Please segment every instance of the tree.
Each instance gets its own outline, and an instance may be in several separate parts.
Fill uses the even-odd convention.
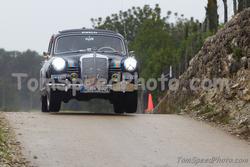
[[[238,12],[241,12],[244,8],[244,0],[238,0]]]
[[[128,11],[121,11],[120,10],[118,14],[111,14],[111,16],[107,16],[105,19],[101,18],[102,17],[96,19],[92,18],[91,20],[94,28],[98,28],[111,30],[119,32],[121,34],[126,37],[129,42],[134,40],[135,37],[139,27],[142,25],[145,20],[150,19],[167,19],[161,17],[161,9],[157,3],[154,8],[150,8],[150,6],[146,4],[143,8],[137,7],[131,7],[133,8],[126,10]]]
[[[233,4],[234,14],[237,14],[237,0],[233,0]]]
[[[195,22],[194,18],[187,19],[184,16],[174,12],[168,11],[165,17],[161,15],[161,8],[157,5],[152,8],[146,4],[144,7],[133,7],[125,11],[121,11],[117,14],[113,14],[107,17],[103,18],[92,19],[93,27],[98,28],[114,30],[125,36],[129,42],[129,48],[135,51],[135,54],[139,61],[140,67],[140,76],[146,79],[151,78],[157,78],[161,76],[162,73],[167,74],[169,71],[169,67],[172,66],[173,68],[174,77],[177,77],[186,70],[191,59],[200,49],[204,40],[208,35],[212,35],[211,33],[202,31],[202,24],[197,19]],[[217,3],[213,7],[215,8],[216,18],[215,26],[217,30],[218,23]],[[160,94],[160,90],[153,92],[156,96]],[[170,20],[175,20],[175,22],[170,22]],[[210,5],[209,7],[210,11],[212,9]],[[170,18],[174,16],[174,19]]]
[[[224,23],[227,23],[228,19],[228,7],[227,0],[223,0],[224,8]]]
[[[246,8],[250,7],[250,0],[238,0],[238,12],[240,12],[244,10]]]
[[[173,56],[173,51],[174,49],[172,40],[169,32],[165,30],[166,25],[164,24],[166,23],[161,20],[156,20],[151,19],[147,20],[142,24],[138,30],[138,34],[137,34],[135,39],[132,43],[132,47],[136,52],[141,64],[143,68],[142,72],[142,76],[146,78],[155,77],[159,77],[162,72],[163,72],[165,67],[168,65],[174,64],[173,60],[174,54]]]
[[[217,0],[208,0],[208,2],[206,10],[207,20],[209,31],[214,32],[216,32],[218,28],[218,22],[219,18],[218,13],[218,9]]]

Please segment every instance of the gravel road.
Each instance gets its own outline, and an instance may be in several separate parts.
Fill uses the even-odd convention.
[[[15,113],[5,113],[5,116],[17,135],[17,140],[21,142],[24,154],[33,166],[44,167],[178,167],[195,166],[214,167],[218,166],[233,167],[250,166],[250,145],[245,142],[234,137],[205,123],[199,122],[183,116],[173,115],[112,115],[98,114],[70,113],[46,114],[35,112],[17,112]]]

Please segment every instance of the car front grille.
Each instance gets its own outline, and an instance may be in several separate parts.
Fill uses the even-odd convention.
[[[83,80],[89,78],[95,78],[104,79],[108,79],[108,58],[105,56],[100,55],[96,54],[97,55],[93,54],[94,55],[83,56],[81,59],[81,75]]]
[[[67,70],[68,74],[77,73],[79,73],[79,67],[68,67]]]

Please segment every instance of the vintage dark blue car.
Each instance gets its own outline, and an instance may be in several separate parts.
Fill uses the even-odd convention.
[[[123,36],[113,31],[94,29],[84,29],[79,29],[60,31],[57,35],[53,35],[49,44],[48,52],[44,52],[45,61],[40,72],[41,84],[41,92],[42,112],[59,112],[62,102],[66,103],[73,98],[81,101],[87,101],[93,98],[101,98],[109,100],[113,104],[115,113],[135,113],[137,109],[137,96],[138,86],[137,82],[138,78],[138,64],[132,52],[128,52],[127,43]]]

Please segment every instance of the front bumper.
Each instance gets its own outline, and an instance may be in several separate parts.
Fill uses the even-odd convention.
[[[70,90],[77,92],[84,93],[110,93],[111,91],[116,92],[133,92],[139,90],[139,87],[142,87],[138,84],[135,84],[129,83],[125,81],[126,82],[120,82],[109,85],[96,86],[92,87],[87,87],[83,84],[74,84],[56,83],[47,83],[45,89],[49,89],[62,91],[67,92]]]

